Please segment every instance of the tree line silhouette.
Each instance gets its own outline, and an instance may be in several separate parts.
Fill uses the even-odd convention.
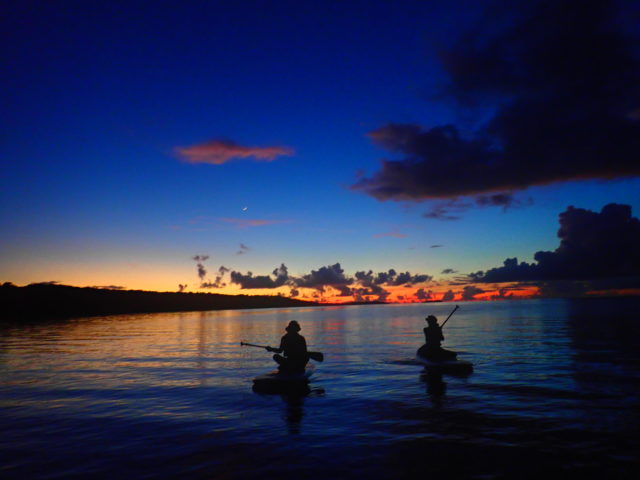
[[[160,292],[133,290],[120,290],[86,287],[77,287],[47,283],[43,284],[33,284],[22,287],[7,282],[0,286],[0,322],[15,322],[113,314],[216,310],[316,306],[318,303],[277,296],[231,295],[207,293],[192,293]]]

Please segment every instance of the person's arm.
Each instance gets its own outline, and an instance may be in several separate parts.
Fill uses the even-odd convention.
[[[279,348],[269,347],[266,349],[271,352],[280,353],[284,350],[284,337],[282,337],[280,344]]]

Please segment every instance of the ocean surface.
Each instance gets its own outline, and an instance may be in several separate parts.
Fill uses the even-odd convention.
[[[443,321],[453,304],[389,305],[125,315],[76,319],[0,329],[0,479],[153,479],[157,478],[218,479],[298,478],[302,479],[449,478],[540,478],[552,475],[567,478],[640,478],[640,300],[636,298],[575,300],[529,300],[463,303],[446,325],[444,347],[457,351],[459,359],[472,361],[476,370],[468,376],[428,375],[413,357],[423,341],[424,316],[433,314]],[[306,392],[265,394],[252,391],[252,378],[274,369],[271,355],[262,349],[240,346],[240,341],[277,346],[286,324],[298,319],[311,350],[324,352],[325,362],[315,364],[315,372]]]

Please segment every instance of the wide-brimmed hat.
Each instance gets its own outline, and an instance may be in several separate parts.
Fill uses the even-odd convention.
[[[288,325],[285,329],[286,331],[291,332],[297,332],[301,330],[301,328],[297,321],[293,320],[294,321],[290,321]]]
[[[430,324],[434,323],[437,324],[437,319],[434,315],[430,315],[424,319]]]

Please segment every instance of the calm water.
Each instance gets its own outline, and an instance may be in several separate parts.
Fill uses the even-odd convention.
[[[536,478],[554,473],[569,478],[638,478],[640,443],[640,302],[636,299],[578,301],[556,300],[464,303],[445,327],[446,346],[476,365],[474,373],[466,377],[430,378],[411,360],[423,337],[424,317],[431,313],[444,320],[452,304],[370,306],[114,316],[85,319],[0,330],[0,478],[182,478],[237,479],[297,475],[301,478],[412,478],[419,475],[436,475],[440,478]],[[325,362],[318,364],[307,395],[266,395],[253,393],[251,378],[272,369],[272,360],[264,350],[239,346],[240,341],[276,345],[288,320],[297,319],[311,349],[325,352]]]

